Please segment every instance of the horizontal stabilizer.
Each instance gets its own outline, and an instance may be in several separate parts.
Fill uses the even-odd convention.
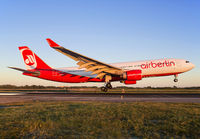
[[[40,72],[38,71],[31,71],[27,70],[14,67],[8,67],[8,68],[20,71],[24,73],[28,73],[33,75],[38,76],[40,75]]]

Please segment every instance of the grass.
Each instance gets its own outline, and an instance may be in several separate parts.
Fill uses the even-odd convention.
[[[146,138],[198,138],[200,135],[200,104],[186,103],[146,103],[148,102],[121,103],[88,102],[30,102],[28,103],[24,103],[10,104],[9,107],[0,109],[0,138],[129,138],[133,137]]]

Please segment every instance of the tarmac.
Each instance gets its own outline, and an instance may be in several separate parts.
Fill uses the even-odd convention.
[[[25,92],[17,93],[8,92],[10,93],[5,92],[1,92],[0,95],[0,104],[11,103],[20,102],[41,101],[68,101],[75,102],[86,101],[113,102],[162,102],[183,103],[200,103],[200,94],[194,94],[196,93],[190,94],[179,93],[174,94],[170,93],[164,93],[160,94],[156,93],[148,93],[150,94],[144,93],[139,93],[135,94],[131,93],[117,93],[113,94],[105,93],[63,93],[43,92],[40,93],[36,92],[29,93]]]

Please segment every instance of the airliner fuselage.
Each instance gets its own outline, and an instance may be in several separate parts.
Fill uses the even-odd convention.
[[[109,64],[115,66],[124,70],[124,71],[137,70],[141,70],[142,76],[143,78],[146,77],[161,76],[174,75],[186,72],[194,68],[194,64],[193,64],[186,60],[182,59],[160,59],[156,60],[139,61],[135,62],[127,62],[115,63]],[[94,78],[97,76],[95,75],[91,75],[92,72],[86,72],[85,69],[82,69],[82,70],[77,67],[67,67],[65,68],[60,68],[56,70],[58,70],[69,73]]]

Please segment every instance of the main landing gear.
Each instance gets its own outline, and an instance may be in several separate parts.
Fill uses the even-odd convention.
[[[175,77],[174,82],[178,82],[178,74],[174,75]]]
[[[106,92],[109,90],[107,89],[112,89],[112,86],[110,82],[109,82],[107,83],[106,83],[104,87],[101,87],[101,91]]]

